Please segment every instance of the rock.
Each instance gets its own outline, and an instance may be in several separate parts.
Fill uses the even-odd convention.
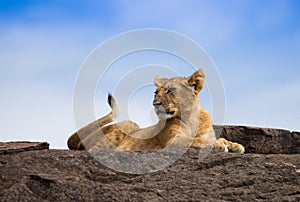
[[[9,154],[21,152],[35,150],[49,149],[49,144],[46,142],[33,142],[19,141],[17,142],[0,142],[0,155],[3,154]]]
[[[252,201],[256,200],[267,201],[300,201],[300,154],[244,154],[222,153],[211,153],[205,158],[199,157],[199,148],[190,148],[180,159],[170,166],[156,172],[141,175],[121,173],[106,167],[96,160],[87,151],[53,150],[39,150],[0,155],[1,174],[0,179],[0,201],[7,201],[132,201],[185,201],[189,200],[206,201]]]
[[[291,132],[287,130],[279,129],[267,128],[263,128],[244,126],[214,126],[217,135],[218,135],[232,141],[237,142],[241,144],[245,147],[247,153],[278,154],[293,154],[300,153],[300,132]]]
[[[135,154],[148,154],[152,152],[128,152],[124,156],[124,152],[102,151],[98,153],[89,153],[85,151],[57,150],[48,150],[49,143],[16,142],[0,143],[0,197],[0,201],[300,201],[300,160],[299,145],[300,133],[277,129],[269,129],[240,126],[216,126],[216,132],[223,137],[243,144],[246,148],[247,154],[223,153],[215,153],[208,150],[201,150],[197,148],[189,148],[176,162],[165,168],[154,172],[143,174],[130,174],[116,171],[103,165],[92,156],[100,153],[107,162],[115,155],[124,162],[128,164],[128,158],[122,158],[130,154],[134,154],[131,160],[135,160]],[[167,160],[175,154],[167,151],[162,154]],[[153,158],[146,161],[153,165],[157,164],[157,160]],[[126,166],[132,167],[137,166],[138,158],[135,163]]]

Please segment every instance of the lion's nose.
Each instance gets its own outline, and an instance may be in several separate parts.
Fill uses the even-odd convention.
[[[162,103],[163,102],[155,101],[153,103],[154,106],[160,106]]]

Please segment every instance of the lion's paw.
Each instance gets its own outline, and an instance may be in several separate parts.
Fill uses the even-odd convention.
[[[230,152],[239,153],[243,154],[245,151],[245,149],[243,145],[233,142],[227,140],[223,138],[219,138],[215,143],[214,146],[217,151],[224,152]]]
[[[245,149],[243,145],[236,143],[231,143],[230,147],[229,148],[230,151],[235,153],[239,153],[243,154],[245,151]]]
[[[227,141],[223,138],[218,139],[216,142],[215,142],[213,146],[214,146],[214,150],[218,152],[229,152],[229,150],[226,144]]]

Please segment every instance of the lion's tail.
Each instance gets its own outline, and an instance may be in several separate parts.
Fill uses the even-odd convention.
[[[110,94],[108,94],[108,99],[107,101],[112,110],[111,111],[111,112],[95,121],[82,128],[77,132],[70,136],[67,142],[68,148],[72,150],[82,150],[84,149],[84,145],[83,147],[81,139],[82,140],[90,134],[103,126],[115,120],[119,113],[117,104],[115,98]]]

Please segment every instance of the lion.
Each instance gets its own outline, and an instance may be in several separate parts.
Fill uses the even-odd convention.
[[[104,149],[115,149],[121,151],[146,151],[162,149],[167,147],[176,146],[189,146],[203,148],[210,146],[219,151],[228,152],[244,153],[245,149],[241,144],[235,143],[222,138],[217,139],[213,129],[212,121],[208,112],[200,106],[199,93],[204,88],[205,78],[204,70],[200,69],[187,78],[183,77],[168,78],[155,77],[154,82],[156,89],[153,102],[154,109],[158,117],[158,123],[146,128],[141,128],[135,123],[131,121],[124,121],[119,123],[111,124],[118,115],[118,107],[115,99],[112,95],[108,94],[108,103],[111,108],[111,112],[105,116],[91,123],[69,137],[68,142],[69,149],[74,150],[88,150],[90,151]]]

